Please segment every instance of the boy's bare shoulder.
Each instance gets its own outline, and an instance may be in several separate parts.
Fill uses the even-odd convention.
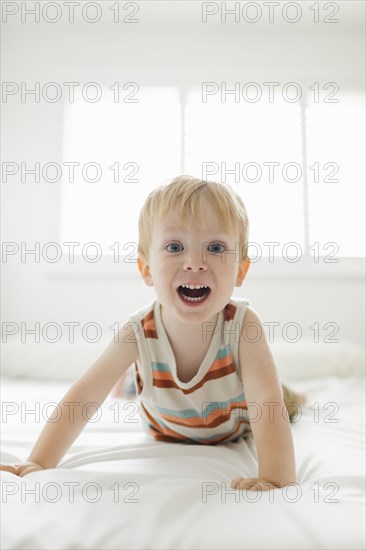
[[[120,327],[119,332],[120,340],[121,338],[124,342],[128,342],[135,343],[137,347],[138,330],[138,326],[137,323],[129,320],[121,324],[121,329]]]
[[[121,327],[118,332],[118,336],[109,344],[120,352],[122,352],[131,359],[131,363],[137,359],[138,355],[138,332],[136,324],[130,321],[126,321]],[[112,345],[114,341],[116,343],[116,347]]]
[[[114,335],[105,349],[89,368],[75,383],[73,387],[86,401],[90,401],[98,403],[102,403],[117,381],[136,360],[138,347],[133,324],[126,321]]]
[[[267,344],[264,328],[262,321],[259,315],[255,309],[248,305],[245,311],[240,332],[240,345],[245,347],[249,344],[256,344],[263,345]]]
[[[138,348],[136,330],[134,324],[127,321],[121,325],[121,328],[116,333],[102,353],[95,362],[92,367],[96,371],[110,372],[111,376],[122,375],[127,369],[138,358]]]
[[[253,343],[259,339],[265,338],[264,332],[264,328],[261,319],[259,315],[255,309],[248,305],[245,311],[240,332],[240,346],[244,346],[249,343]]]
[[[244,316],[243,321],[243,325],[244,323],[246,324],[249,322],[256,322],[261,323],[260,317],[259,316],[253,307],[249,305],[247,305]]]
[[[271,378],[275,376],[276,368],[265,332],[263,324],[259,315],[252,307],[248,306],[246,310],[242,325],[240,332],[239,347],[239,359],[241,371],[243,375],[243,379],[246,379],[259,376]]]

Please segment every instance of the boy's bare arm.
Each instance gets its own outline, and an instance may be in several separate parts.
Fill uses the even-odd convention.
[[[77,380],[63,397],[43,429],[28,458],[27,462],[34,463],[44,468],[55,468],[66,452],[85,426],[88,420],[85,414],[85,405],[93,403],[96,411],[97,406],[101,406],[115,383],[135,360],[137,356],[137,341],[131,324],[127,323],[119,332],[119,342],[112,340],[105,350],[84,375]],[[23,463],[16,467],[9,466],[2,469],[21,474],[27,463]],[[28,468],[32,468],[32,463]]]
[[[252,431],[257,451],[259,467],[258,478],[270,482],[274,485],[283,486],[296,481],[295,455],[288,413],[283,401],[283,393],[275,364],[264,332],[264,328],[260,319],[253,309],[248,307],[244,321],[244,325],[240,335],[239,354],[244,390],[247,402],[252,404],[249,408]],[[253,324],[260,333],[260,338],[256,338],[250,334],[249,324]],[[248,335],[244,326],[248,324]]]

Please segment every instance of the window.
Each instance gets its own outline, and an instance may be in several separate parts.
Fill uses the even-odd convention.
[[[286,242],[295,241],[304,248],[303,191],[302,160],[301,129],[301,116],[299,104],[289,103],[277,105],[261,103],[236,103],[232,100],[222,104],[219,94],[206,103],[202,103],[200,91],[196,90],[188,95],[185,117],[186,125],[186,149],[185,166],[188,173],[200,174],[204,177],[207,171],[213,174],[206,179],[218,179],[228,184],[239,194],[247,208],[250,224],[250,242],[259,244],[265,256],[267,248],[262,246],[264,241],[281,242],[281,247],[276,247],[278,255]]]
[[[286,243],[297,242],[309,259],[313,253],[314,243],[318,243],[318,255],[325,256],[334,250],[325,247],[328,242],[338,245],[337,257],[360,257],[364,256],[364,111],[361,94],[347,94],[337,103],[287,102],[267,104],[264,100],[254,103],[229,101],[222,103],[219,95],[203,103],[199,87],[181,91],[175,87],[145,87],[138,91],[138,103],[114,103],[112,99],[90,104],[81,100],[67,107],[64,132],[64,161],[81,163],[75,168],[75,181],[64,180],[61,215],[61,242],[100,243],[105,254],[112,254],[110,247],[115,243],[138,243],[137,225],[140,208],[149,192],[178,174],[183,173],[224,181],[237,191],[246,204],[250,220],[250,242],[259,245],[264,257],[269,253],[268,242],[279,243],[274,249],[274,255],[280,256]],[[121,249],[121,256],[132,252]],[[250,257],[257,254],[250,249]]]
[[[338,255],[342,257],[363,257],[365,252],[365,227],[363,222],[365,199],[365,137],[364,132],[365,108],[360,95],[345,94],[339,102],[333,104],[315,103],[308,106],[306,110],[306,135],[308,164],[309,220],[309,242],[336,242],[339,247]]]
[[[104,254],[113,254],[108,248],[116,242],[121,243],[121,254],[131,253],[131,249],[123,253],[123,246],[127,243],[137,243],[138,237],[137,227],[139,211],[149,191],[168,180],[180,172],[181,115],[178,91],[174,88],[144,87],[137,91],[134,98],[139,101],[114,103],[113,98],[95,103],[76,101],[67,107],[65,119],[63,153],[64,163],[77,162],[81,165],[74,168],[75,177],[73,182],[66,170],[62,188],[61,215],[61,242],[99,243]],[[105,90],[103,96],[112,96],[110,90]]]

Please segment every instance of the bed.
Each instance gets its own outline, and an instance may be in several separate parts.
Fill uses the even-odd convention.
[[[58,468],[33,473],[21,479],[7,472],[0,472],[2,491],[1,537],[3,549],[330,549],[365,549],[365,466],[364,445],[365,423],[365,387],[363,350],[351,344],[331,348],[303,343],[294,347],[272,348],[282,380],[308,396],[308,403],[301,409],[291,428],[295,445],[298,485],[263,493],[230,489],[230,480],[239,476],[257,477],[256,449],[252,438],[220,446],[201,446],[150,441],[143,431],[135,398],[117,399],[110,395],[65,456]],[[2,463],[26,459],[51,410],[70,386],[70,373],[64,368],[57,380],[54,375],[57,365],[49,361],[48,351],[40,359],[40,349],[28,350],[27,355],[15,343],[7,347],[2,378]],[[71,348],[56,356],[61,365]],[[81,349],[79,357],[89,360]],[[44,380],[47,367],[50,379]],[[88,352],[95,356],[95,349]]]

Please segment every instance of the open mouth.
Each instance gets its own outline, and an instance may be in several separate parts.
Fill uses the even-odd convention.
[[[181,285],[176,289],[179,295],[184,301],[191,302],[202,302],[208,297],[212,290],[207,286],[203,285],[199,288],[190,288]]]

